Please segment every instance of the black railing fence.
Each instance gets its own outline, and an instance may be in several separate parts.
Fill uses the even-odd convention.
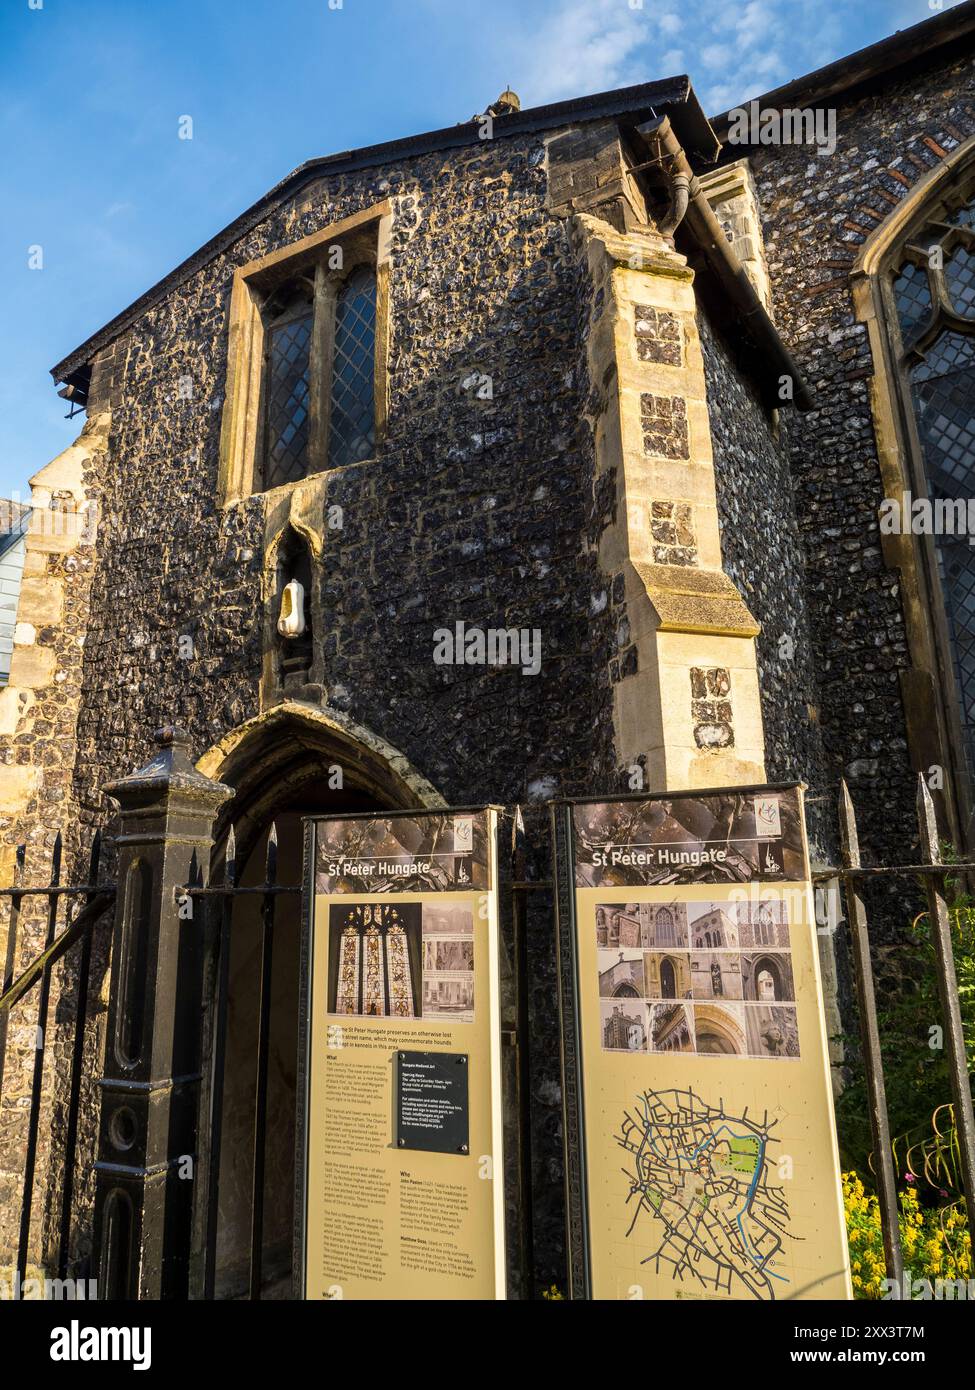
[[[8,1063],[8,1042],[11,1022],[35,1030],[23,1155],[22,1191],[15,1268],[24,1279],[28,1268],[35,1208],[38,1145],[44,1099],[45,1064],[48,1058],[55,1025],[50,1023],[54,967],[74,954],[73,992],[68,1011],[73,1013],[67,1075],[57,1077],[63,1088],[59,1099],[64,1108],[64,1137],[56,1158],[57,1180],[53,1188],[57,1211],[57,1243],[54,1265],[58,1279],[65,1279],[69,1272],[71,1224],[76,1175],[78,1133],[94,932],[115,898],[115,884],[99,882],[102,837],[96,833],[92,841],[86,883],[79,885],[61,884],[63,841],[59,832],[54,843],[46,886],[28,886],[27,846],[17,847],[13,885],[0,889],[0,897],[9,900],[4,966],[0,989],[0,1125],[22,1114],[22,1106],[3,1108],[5,1079],[9,1082]],[[21,972],[16,974],[23,919],[31,903],[41,900],[45,917],[44,948]],[[21,1283],[14,1281],[14,1293],[19,1292]]]
[[[946,891],[946,879],[975,873],[975,862],[942,863],[934,804],[923,775],[919,775],[917,787],[917,814],[921,860],[920,864],[865,868],[861,862],[856,816],[846,783],[841,784],[839,812],[842,870],[816,875],[820,880],[840,876],[844,886],[857,992],[860,1039],[868,1099],[875,1172],[888,1277],[903,1286],[904,1273],[894,1155],[888,1119],[881,1038],[878,1023],[870,939],[864,885],[872,879],[921,879],[928,904],[944,1040],[951,1081],[953,1114],[962,1191],[965,1199],[968,1226],[975,1247],[975,1122]]]
[[[86,883],[63,885],[60,836],[44,887],[28,886],[25,852],[18,851],[13,884],[0,890],[8,905],[4,972],[0,993],[0,1142],[9,1153],[2,1126],[16,1124],[23,1128],[21,1209],[15,1255],[0,1254],[26,1277],[31,1243],[54,966],[70,957],[75,967],[59,985],[57,1009],[71,1036],[57,1054],[64,1138],[47,1160],[58,1169],[46,1181],[55,1196],[57,1237],[49,1262],[61,1279],[69,1274],[73,1209],[79,1184],[77,1148],[86,1059],[85,1046],[93,945],[100,922],[112,926],[110,986],[99,1092],[101,1104],[95,1170],[81,1175],[94,1194],[92,1269],[100,1298],[213,1298],[220,1295],[221,1186],[228,1114],[234,1122],[234,1145],[250,1148],[245,1191],[235,1193],[237,1220],[245,1206],[250,1230],[239,1232],[248,1274],[236,1293],[266,1297],[269,1095],[276,950],[297,945],[282,938],[281,900],[297,902],[301,912],[287,912],[287,928],[294,931],[307,907],[301,886],[278,883],[278,831],[270,826],[261,883],[243,885],[233,827],[223,830],[222,866],[210,873],[217,814],[233,793],[195,770],[186,735],[170,727],[156,735],[161,750],[146,768],[106,788],[120,806],[117,883],[99,883],[101,843],[94,838]],[[930,912],[961,1181],[971,1227],[975,1211],[975,1126],[945,887],[948,876],[975,873],[975,864],[942,864],[930,794],[922,779],[917,793],[921,864],[871,868],[862,866],[854,810],[844,783],[840,800],[842,866],[816,874],[817,884],[843,883],[859,1001],[859,1020],[888,1276],[903,1279],[897,1197],[864,890],[870,879],[923,881]],[[247,1115],[234,1114],[228,1098],[228,1041],[234,1002],[231,958],[240,922],[249,920],[257,984],[248,1003],[255,1061]],[[526,897],[546,884],[524,879],[525,841],[519,814],[514,815],[511,866],[513,1011],[509,1022],[510,1046],[527,1037]],[[509,1082],[519,1112],[517,1172],[522,1290],[531,1296],[531,1133],[528,1050],[512,1052]],[[26,1019],[37,1028],[27,1119],[3,1099],[10,1022]],[[15,972],[26,905],[39,899],[44,947],[25,969]]]
[[[278,832],[273,822],[267,838],[263,884],[243,887],[237,884],[236,838],[232,825],[226,839],[222,882],[206,884],[200,881],[177,891],[177,902],[199,905],[206,920],[201,1051],[200,1132],[198,1142],[198,1181],[194,1209],[190,1283],[191,1296],[212,1300],[216,1290],[218,1226],[226,1071],[232,928],[235,902],[250,896],[260,903],[260,922],[255,1093],[251,1145],[251,1177],[248,1292],[250,1299],[260,1299],[264,1286],[266,1160],[273,961],[278,902],[282,896],[301,897],[302,887],[278,885]]]

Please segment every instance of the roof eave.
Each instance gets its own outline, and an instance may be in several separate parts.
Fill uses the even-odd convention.
[[[89,365],[93,357],[170,291],[251,230],[289,196],[317,178],[390,164],[428,153],[476,144],[480,139],[478,122],[468,121],[452,127],[306,161],[214,237],[50,369],[56,384]],[[686,74],[668,79],[538,107],[497,118],[494,139],[505,139],[585,121],[655,111],[668,114],[687,149],[703,162],[714,163],[721,149]]]

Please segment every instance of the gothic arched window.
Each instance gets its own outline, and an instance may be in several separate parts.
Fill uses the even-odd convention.
[[[419,916],[410,905],[363,904],[340,910],[338,957],[330,986],[333,1014],[411,1018],[421,1016],[421,998],[417,986],[419,958],[417,945]]]
[[[961,743],[960,765],[970,785],[975,769],[975,551],[968,519],[975,497],[975,197],[956,188],[940,196],[899,248],[891,264],[889,284],[897,327],[894,348],[921,459],[930,511],[920,532],[933,538],[932,587],[940,587],[944,613],[934,615],[946,686],[954,686],[958,719],[952,721]]]
[[[759,909],[756,937],[756,944],[765,945],[774,944],[774,925],[772,915],[768,908],[763,907]]]
[[[661,946],[668,945],[672,946],[676,944],[676,935],[673,916],[667,908],[662,908],[657,914],[655,926],[656,943]]]

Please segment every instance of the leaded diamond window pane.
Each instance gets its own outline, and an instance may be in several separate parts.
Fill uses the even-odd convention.
[[[911,377],[913,382],[932,380],[956,371],[971,370],[975,365],[975,343],[972,339],[953,332],[943,332],[926,351],[924,359],[912,370]]]
[[[269,329],[268,361],[266,395],[267,439],[265,488],[273,488],[302,478],[307,473],[309,426],[309,373],[313,315],[309,313]]]
[[[966,506],[975,486],[975,345],[971,339],[946,331],[934,343],[923,361],[912,370],[912,390],[919,434],[923,447],[931,501],[959,501]],[[964,534],[945,534],[945,527],[936,527],[935,543],[944,599],[969,770],[975,773],[975,549]]]
[[[374,391],[376,317],[376,276],[370,268],[362,267],[353,272],[342,288],[337,301],[329,435],[329,465],[338,467],[370,458],[375,448]]]
[[[932,303],[927,271],[908,261],[894,282],[894,292],[903,341],[907,345],[930,319]]]
[[[945,262],[944,274],[950,301],[955,312],[962,316],[971,317],[975,312],[975,255],[967,247],[959,245]]]

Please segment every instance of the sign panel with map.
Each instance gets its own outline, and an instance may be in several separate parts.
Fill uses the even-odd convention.
[[[305,856],[308,910],[302,968],[296,1240],[302,1299],[489,1299],[505,1297],[501,1117],[496,810],[352,816],[306,822]]]
[[[571,1295],[601,1299],[834,1299],[851,1297],[842,1198],[801,788],[788,786],[557,803],[554,807]]]

